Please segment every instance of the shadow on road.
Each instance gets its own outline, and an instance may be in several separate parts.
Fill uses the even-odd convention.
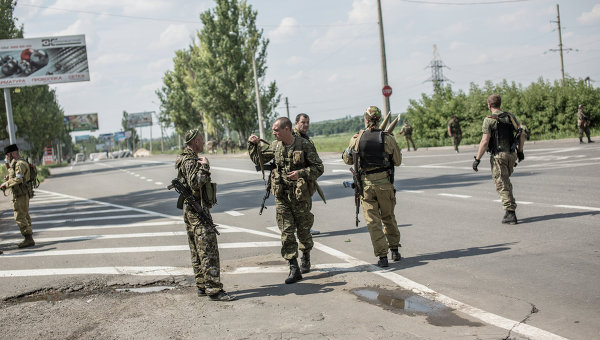
[[[570,218],[574,218],[582,216],[597,216],[600,212],[596,211],[587,211],[584,212],[560,213],[530,217],[519,219],[519,224],[530,223],[558,219]]]
[[[283,283],[279,284],[266,285],[254,288],[236,291],[231,292],[239,299],[249,299],[268,296],[283,296],[291,294],[297,295],[322,294],[328,293],[334,290],[335,287],[346,285],[346,282],[335,282],[320,284],[310,283],[306,281],[309,279],[314,279],[314,277],[306,278],[294,284],[288,285]],[[282,282],[285,277],[282,275]]]
[[[511,249],[511,245],[517,244],[517,242],[512,242],[510,243],[505,243],[485,246],[464,248],[433,253],[423,254],[407,258],[403,258],[401,262],[400,262],[390,267],[408,268],[425,265],[432,261],[445,259],[460,258],[464,257],[485,255],[507,250]]]

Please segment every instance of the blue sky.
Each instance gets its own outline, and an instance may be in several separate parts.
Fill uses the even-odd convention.
[[[504,79],[527,85],[541,77],[548,80],[561,79],[559,54],[548,50],[558,49],[558,33],[556,29],[556,1],[536,0],[481,5],[492,0],[382,0],[389,85],[393,88],[390,107],[393,113],[405,112],[410,100],[432,93],[431,70],[427,67],[433,56],[433,44],[437,45],[439,56],[448,67],[443,74],[453,82],[453,89],[467,91],[471,82],[480,85],[487,80],[498,82]],[[57,35],[86,34],[91,81],[56,85],[58,99],[66,114],[98,112],[100,128],[96,134],[120,131],[122,112],[159,111],[155,90],[161,87],[163,73],[171,68],[174,51],[188,46],[194,33],[201,28],[199,13],[214,6],[213,1],[169,0],[19,0],[15,15],[24,26],[26,38]],[[288,97],[291,117],[301,112],[309,113],[313,122],[361,114],[366,107],[372,105],[383,107],[382,86],[376,0],[250,0],[249,4],[258,12],[257,24],[269,39],[267,81],[275,80],[283,97]],[[577,78],[591,77],[597,87],[600,79],[600,1],[559,1],[564,47],[574,49],[565,55],[565,74]],[[278,111],[282,115],[286,114],[283,99]],[[154,127],[153,138],[160,135],[159,128]],[[142,136],[149,136],[149,128],[143,128]]]

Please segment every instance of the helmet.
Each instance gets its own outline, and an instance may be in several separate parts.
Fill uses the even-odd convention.
[[[379,108],[375,106],[370,106],[365,110],[364,117],[367,121],[375,122],[373,121],[379,121],[381,118],[381,112]]]

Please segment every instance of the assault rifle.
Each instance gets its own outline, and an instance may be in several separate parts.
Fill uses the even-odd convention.
[[[265,196],[264,194],[259,214],[260,215],[262,215],[263,211],[263,210],[267,208],[265,205],[266,200],[269,198],[271,191],[271,177],[269,174],[267,182]],[[265,170],[270,171],[276,169],[274,162],[269,162],[271,163],[256,165],[255,167],[257,172],[258,171],[263,171],[263,174]]]
[[[363,189],[358,168],[358,153],[354,150],[352,150],[353,166],[350,170],[353,176],[353,182],[348,181],[344,181],[343,184],[345,188],[350,187],[354,189],[354,198],[356,210],[355,211],[355,223],[357,228],[360,221],[358,217],[360,208],[360,200],[363,195]]]
[[[171,181],[171,185],[167,187],[168,190],[175,189],[176,192],[180,194],[180,201],[183,197],[183,200],[188,207],[192,212],[199,220],[202,225],[210,230],[214,231],[218,235],[220,235],[219,231],[216,228],[217,225],[213,222],[210,212],[207,208],[201,206],[196,200],[193,195],[192,191],[182,182],[177,178],[176,178]]]

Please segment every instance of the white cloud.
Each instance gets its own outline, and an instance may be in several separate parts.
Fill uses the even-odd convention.
[[[182,24],[170,24],[159,36],[159,40],[151,44],[154,47],[163,48],[176,46],[177,47],[184,47],[191,42],[192,30],[188,25]]]
[[[107,53],[96,58],[93,62],[94,66],[103,65],[108,65],[121,64],[129,62],[135,59],[135,56],[131,54],[119,53]]]
[[[72,35],[85,34],[88,30],[90,27],[89,23],[81,19],[77,19],[77,20],[65,29],[62,30],[55,33],[55,35],[59,36],[64,35]]]
[[[304,78],[304,72],[302,71],[298,71],[289,77],[289,80],[298,80]]]
[[[451,50],[454,50],[461,49],[467,46],[468,46],[468,44],[464,42],[460,41],[452,41],[449,46],[450,51]]]
[[[303,63],[307,61],[308,59],[303,57],[297,56],[292,56],[288,58],[287,58],[285,62],[286,65],[292,66],[296,66]]]
[[[588,25],[595,24],[600,22],[600,4],[595,4],[591,11],[587,12],[583,12],[577,19],[578,22],[584,25]]]
[[[297,20],[291,17],[284,17],[281,21],[280,25],[274,30],[269,32],[269,37],[274,43],[278,43],[285,42],[295,35],[298,30],[298,24]]]
[[[468,32],[470,28],[469,25],[463,22],[460,22],[453,24],[444,29],[443,34],[448,37],[457,36],[463,35],[463,33]]]

